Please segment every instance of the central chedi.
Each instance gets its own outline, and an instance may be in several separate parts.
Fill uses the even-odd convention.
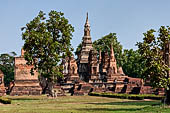
[[[93,47],[92,48],[92,43],[90,33],[90,26],[88,18],[88,14],[87,12],[86,22],[84,26],[84,35],[82,39],[83,40],[82,42],[82,46],[81,51],[78,56],[78,70],[80,78],[81,79],[85,81],[88,81],[89,75],[89,70],[88,66],[89,60],[89,55],[90,51]]]
[[[76,61],[73,55],[70,57],[63,59],[62,65],[63,67],[63,73],[64,77],[63,80],[60,85],[67,90],[73,95],[83,95],[93,91],[96,92],[106,92],[136,94],[150,94],[154,92],[152,91],[150,86],[148,87],[144,86],[143,80],[139,78],[135,78],[129,77],[123,73],[123,71],[122,67],[118,67],[114,51],[114,47],[113,43],[110,42],[110,53],[109,51],[108,53],[109,49],[104,51],[100,50],[96,51],[92,46],[92,42],[90,32],[90,26],[88,18],[88,12],[87,14],[86,21],[84,27],[84,35],[82,39],[82,42],[80,50],[79,49],[77,53],[78,57]]]

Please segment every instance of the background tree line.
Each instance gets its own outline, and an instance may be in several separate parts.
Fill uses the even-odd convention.
[[[14,80],[14,58],[16,55],[16,53],[14,52],[10,52],[12,53],[7,54],[9,53],[0,54],[0,70],[3,72],[4,76],[4,80],[5,86],[7,86],[11,83],[10,82]]]

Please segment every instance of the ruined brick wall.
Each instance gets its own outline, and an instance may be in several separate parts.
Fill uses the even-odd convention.
[[[4,84],[4,75],[2,71],[0,71],[0,96],[6,95],[6,92]]]
[[[68,67],[69,57],[64,58],[66,59],[62,59],[62,63],[61,64],[63,68],[63,72],[62,70],[63,75],[67,75],[68,73]]]
[[[96,51],[92,49],[90,52],[89,57],[89,73],[91,76],[92,79],[92,76],[98,76],[99,70],[99,66],[97,56],[97,51]]]
[[[69,59],[68,64],[69,62],[68,67],[68,73],[70,74],[74,74],[72,75],[77,74],[78,69],[76,59],[75,61],[74,56],[71,56]]]
[[[26,60],[22,57],[16,57],[15,60],[15,80],[38,80],[38,72],[36,71],[34,71],[34,75],[31,75],[30,71],[32,70],[30,69],[34,67],[32,66],[26,65]]]
[[[27,62],[24,58],[22,54],[21,57],[15,57],[15,70],[14,81],[15,79],[14,83],[14,87],[13,87],[11,92],[10,95],[40,95],[42,91],[42,89],[39,84],[38,75],[38,73],[35,69],[34,71],[34,75],[31,75],[31,68],[33,68],[33,65],[28,65],[26,64]]]
[[[107,52],[103,52],[101,53],[102,57],[102,63],[101,61],[102,67],[102,72],[107,72],[107,69],[109,65],[109,57]]]

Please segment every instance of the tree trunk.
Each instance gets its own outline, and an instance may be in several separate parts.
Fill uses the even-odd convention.
[[[170,105],[170,90],[167,90],[165,91],[166,95],[165,100],[165,104]]]
[[[40,84],[42,88],[42,94],[49,94],[51,97],[52,93],[52,83],[51,79],[48,78],[44,78],[42,75],[40,78]]]
[[[47,92],[48,84],[46,83],[45,87],[42,88],[42,94],[47,94]]]

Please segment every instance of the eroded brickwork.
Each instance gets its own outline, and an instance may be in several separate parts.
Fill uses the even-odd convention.
[[[24,52],[23,49],[21,52],[21,56],[19,57],[15,57],[15,77],[14,75],[15,82],[14,80],[14,85],[10,94],[11,95],[39,95],[41,94],[41,90],[42,90],[39,84],[38,77],[38,72],[36,71],[34,71],[34,75],[31,75],[31,68],[33,68],[33,65],[28,65],[26,64],[26,60],[24,58]]]
[[[60,85],[62,86],[63,84],[63,88],[70,91],[72,95],[83,95],[93,91],[98,92],[110,92],[115,93],[146,94],[151,94],[155,93],[156,89],[153,89],[153,91],[151,86],[145,86],[142,79],[138,78],[131,78],[124,74],[122,67],[117,67],[116,59],[114,53],[114,49],[112,45],[110,45],[110,49],[111,51],[109,55],[107,51],[103,52],[99,51],[99,57],[97,57],[98,54],[96,50],[92,47],[92,43],[90,33],[90,25],[88,19],[88,14],[87,16],[84,31],[84,35],[82,43],[82,47],[77,60],[77,64],[73,57],[68,59],[68,57],[63,64],[64,70],[67,66],[67,72],[66,70],[63,71],[68,73],[64,73],[65,77],[65,78],[74,76],[76,72],[77,80],[78,81],[71,81],[63,82],[65,83]],[[169,54],[169,44],[166,49],[168,54]],[[164,57],[166,57],[166,59],[169,59],[169,55]],[[78,71],[77,69],[76,67],[78,67]],[[165,60],[168,61],[170,60]]]
[[[2,71],[0,69],[0,96],[2,96],[6,95],[6,90],[4,84],[4,75]]]
[[[92,47],[92,42],[90,34],[90,25],[88,19],[88,14],[87,12],[86,22],[84,26],[84,35],[82,39],[83,40],[82,42],[82,46],[81,51],[78,56],[79,56],[78,63],[78,72],[81,80],[86,81],[88,81],[89,75],[89,69],[88,65],[89,61],[88,62],[90,50],[94,47]]]

